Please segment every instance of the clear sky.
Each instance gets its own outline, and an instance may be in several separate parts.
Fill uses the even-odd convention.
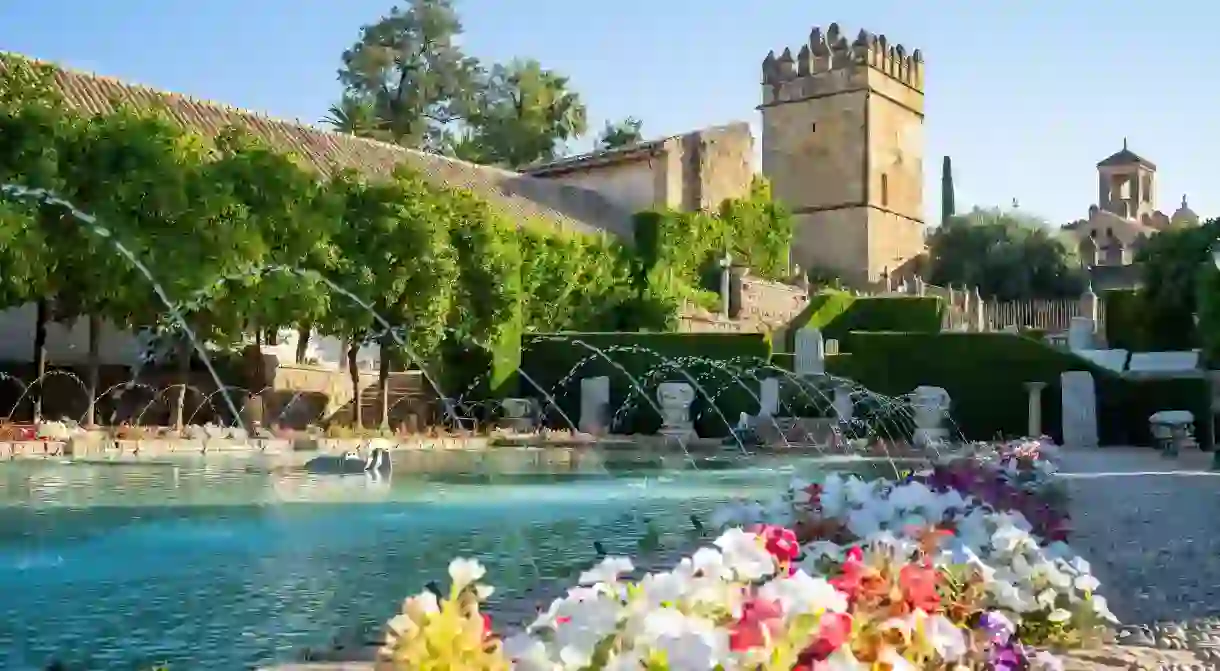
[[[557,0],[458,0],[466,26],[465,46],[474,56],[493,61],[526,55],[568,75],[589,106],[593,130],[605,120],[633,115],[643,119],[647,136],[662,136],[741,119],[758,125],[760,64],[768,49],[798,48],[813,26],[837,21],[851,37],[862,27],[925,53],[927,98],[926,219],[938,221],[940,157],[953,156],[958,207],[1012,204],[1060,223],[1083,217],[1096,198],[1095,162],[1120,149],[1125,136],[1131,149],[1159,165],[1158,207],[1171,214],[1185,192],[1201,217],[1220,215],[1214,159],[1220,152],[1220,52],[1215,48],[1211,19],[1218,11],[1196,1],[1106,2],[1099,0],[877,0],[861,3],[823,3],[804,0],[616,0],[612,2]],[[341,52],[357,38],[359,28],[389,10],[392,0],[210,0],[202,2],[155,0],[3,0],[0,4],[0,49],[281,117],[316,122],[340,93],[335,74]]]

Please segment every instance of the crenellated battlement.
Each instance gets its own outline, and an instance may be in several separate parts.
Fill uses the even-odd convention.
[[[769,52],[762,65],[764,85],[779,86],[793,80],[841,70],[847,70],[863,65],[876,69],[912,88],[922,92],[924,63],[921,51],[917,49],[909,54],[902,44],[891,44],[885,35],[878,36],[861,29],[854,41],[849,41],[837,23],[832,23],[824,33],[818,26],[813,28],[808,42],[802,46],[794,58],[791,48],[785,48],[778,57],[774,51]]]

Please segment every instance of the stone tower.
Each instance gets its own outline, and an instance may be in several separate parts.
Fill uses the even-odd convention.
[[[824,32],[816,26],[795,57],[788,47],[777,57],[773,51],[764,59],[761,113],[763,118],[762,167],[773,186],[774,193],[794,214],[793,261],[804,267],[834,269],[850,282],[877,282],[888,275],[890,283],[911,270],[911,260],[924,250],[923,187],[924,130],[923,58],[919,49],[911,52],[885,38],[863,31],[851,42],[834,23]]]
[[[1156,212],[1155,183],[1156,165],[1129,150],[1125,138],[1122,149],[1106,158],[1097,164],[1099,183],[1098,205],[1101,209],[1126,218],[1139,220]]]

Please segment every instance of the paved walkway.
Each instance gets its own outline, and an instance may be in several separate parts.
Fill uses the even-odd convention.
[[[1071,543],[1075,550],[1090,561],[1113,611],[1125,625],[1119,640],[1125,645],[1140,645],[1179,650],[1187,648],[1211,669],[1220,661],[1220,563],[1220,473],[1210,472],[1211,455],[1192,451],[1170,460],[1147,448],[1104,448],[1096,450],[1065,450],[1061,464],[1064,479],[1068,485],[1075,531]]]

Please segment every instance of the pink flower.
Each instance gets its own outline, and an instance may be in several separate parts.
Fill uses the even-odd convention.
[[[730,627],[730,649],[738,652],[767,645],[769,641],[782,626],[782,605],[777,601],[769,601],[755,598],[743,604],[741,618]]]
[[[749,530],[764,539],[766,550],[780,562],[790,562],[796,558],[800,551],[799,543],[795,532],[782,526],[770,525],[758,525]]]

